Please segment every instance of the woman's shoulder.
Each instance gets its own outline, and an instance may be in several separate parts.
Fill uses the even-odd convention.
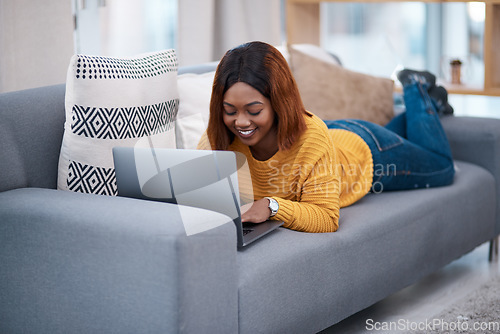
[[[322,119],[312,113],[308,112],[305,116],[304,115],[305,119],[307,128],[303,136],[304,140],[312,140],[318,136],[327,138],[331,137],[329,135],[328,128]]]
[[[198,143],[197,148],[199,150],[211,150],[212,148],[210,144],[209,137],[208,139],[207,131],[205,131],[202,135]]]
[[[312,113],[308,112],[304,117],[306,122],[307,129],[301,136],[298,141],[296,147],[301,151],[312,150],[319,153],[320,152],[333,151],[333,142],[326,125],[320,118]]]

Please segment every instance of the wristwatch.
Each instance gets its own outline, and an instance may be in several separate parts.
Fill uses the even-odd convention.
[[[264,197],[269,200],[269,204],[268,206],[271,211],[271,213],[270,217],[276,215],[279,209],[279,203],[274,199],[270,197]]]

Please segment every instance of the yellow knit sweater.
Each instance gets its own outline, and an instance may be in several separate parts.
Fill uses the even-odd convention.
[[[369,148],[362,138],[351,132],[344,130],[329,130],[321,119],[314,115],[310,117],[305,115],[307,130],[289,150],[279,151],[272,157],[264,162],[254,159],[248,146],[243,144],[237,137],[229,147],[229,150],[240,152],[246,156],[250,172],[254,198],[256,200],[266,197],[272,197],[279,202],[279,211],[272,219],[284,221],[284,226],[294,230],[308,232],[335,232],[338,228],[339,208],[351,205],[369,192],[372,183],[373,165],[371,153]],[[203,136],[198,146],[199,149],[210,149],[207,138]]]

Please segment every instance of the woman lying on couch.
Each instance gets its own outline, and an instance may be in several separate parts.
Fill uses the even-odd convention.
[[[284,226],[297,231],[314,232],[332,232],[338,229],[339,209],[354,203],[371,191],[376,192],[448,185],[453,182],[454,170],[450,147],[428,91],[435,83],[435,77],[430,73],[405,70],[397,75],[403,86],[406,112],[396,117],[385,127],[362,120],[323,121],[312,113],[305,110],[295,81],[286,61],[279,51],[270,45],[260,42],[250,42],[228,51],[217,66],[210,105],[210,116],[206,134],[199,143],[199,149],[230,150],[240,152],[246,156],[251,174],[255,201],[242,209],[242,221],[260,223],[270,218],[284,221]]]

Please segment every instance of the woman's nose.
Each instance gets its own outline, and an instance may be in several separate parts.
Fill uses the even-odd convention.
[[[235,125],[239,127],[246,127],[250,125],[251,123],[247,116],[243,113],[239,113],[236,118],[235,121]]]

